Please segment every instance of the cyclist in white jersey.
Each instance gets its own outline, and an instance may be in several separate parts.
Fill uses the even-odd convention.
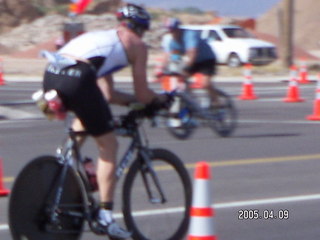
[[[78,118],[73,127],[76,131],[86,129],[94,138],[98,146],[99,154],[97,165],[97,178],[99,187],[100,209],[97,216],[104,233],[112,237],[123,239],[130,237],[131,233],[119,227],[115,222],[112,214],[115,183],[115,167],[118,144],[113,129],[112,115],[108,103],[127,105],[136,101],[149,104],[156,100],[163,102],[167,101],[167,97],[163,95],[158,95],[148,88],[146,72],[147,56],[147,46],[141,39],[145,31],[149,29],[150,21],[150,16],[146,10],[134,4],[127,4],[119,9],[117,14],[120,24],[116,29],[86,33],[72,40],[65,46],[59,50],[58,54],[70,63],[61,67],[61,64],[49,64],[45,72],[43,85],[44,91],[56,89],[66,108],[74,112]],[[113,79],[112,74],[127,65],[131,65],[133,81],[134,95],[129,94],[118,91],[113,88]]]

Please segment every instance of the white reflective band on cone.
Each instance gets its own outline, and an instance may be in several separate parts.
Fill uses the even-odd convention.
[[[210,187],[210,180],[204,179],[196,179],[194,185],[194,190],[192,204],[193,207],[202,208],[206,208],[211,206],[212,202]]]
[[[215,234],[215,230],[213,218],[211,217],[192,217],[189,229],[189,235],[196,236],[200,236],[198,237],[205,236],[212,236]]]

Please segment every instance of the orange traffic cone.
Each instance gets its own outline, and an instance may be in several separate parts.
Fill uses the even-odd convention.
[[[308,120],[319,121],[320,119],[320,73],[318,76],[318,81],[317,85],[316,94],[314,102],[313,114],[311,115],[309,115],[305,118]]]
[[[5,196],[9,194],[10,192],[10,190],[6,189],[3,184],[3,178],[2,163],[2,159],[0,159],[0,196]]]
[[[178,76],[173,76],[165,75],[161,77],[161,81],[163,90],[167,91],[171,91],[175,89],[183,89],[184,85],[184,83],[183,78]]]
[[[291,75],[288,87],[287,94],[286,98],[282,100],[285,102],[302,102],[305,100],[301,98],[300,99],[299,87],[298,89],[297,72],[297,67],[294,65],[292,65],[290,69],[291,69],[290,74]]]
[[[253,100],[257,99],[257,96],[255,95],[253,86],[252,81],[252,76],[251,72],[252,68],[252,64],[246,64],[245,67],[244,73],[245,77],[244,81],[242,85],[242,96],[241,94],[238,98],[242,100]]]
[[[193,75],[193,83],[191,84],[191,88],[199,89],[200,88],[204,88],[204,77],[202,73],[197,73]]]
[[[3,61],[0,57],[0,86],[3,85],[5,85],[5,81],[3,77]]]
[[[191,219],[190,220],[189,232],[187,240],[217,240],[217,236],[215,235],[214,222],[214,210],[211,206],[212,203],[210,187],[210,179],[211,177],[209,165],[205,162],[198,162],[196,166],[195,175],[194,188],[192,204],[190,215]]]
[[[312,82],[308,79],[308,74],[306,60],[307,59],[303,58],[302,57],[299,71],[299,78],[300,76],[299,83],[302,84],[307,84]]]

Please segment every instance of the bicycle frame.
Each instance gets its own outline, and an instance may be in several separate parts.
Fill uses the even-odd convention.
[[[53,188],[55,192],[53,194],[54,198],[51,203],[48,203],[47,212],[49,219],[48,223],[50,227],[58,223],[58,211],[63,191],[63,185],[68,173],[68,169],[71,168],[76,172],[77,180],[81,188],[81,192],[83,193],[84,205],[83,203],[84,211],[83,213],[73,211],[69,211],[65,214],[81,217],[87,220],[91,229],[95,229],[93,224],[94,220],[92,216],[92,206],[94,205],[93,198],[88,187],[88,181],[81,163],[82,159],[78,143],[76,137],[86,135],[86,132],[77,132],[70,129],[68,131],[68,137],[62,147],[57,148],[57,160],[62,166],[62,170],[58,177],[55,187]],[[143,181],[151,203],[162,203],[167,202],[157,176],[153,168],[150,158],[150,152],[147,139],[143,140],[137,122],[128,129],[126,129],[127,131],[126,137],[130,137],[132,139],[129,146],[116,169],[116,175],[118,180],[123,175],[125,170],[133,160],[135,156],[147,167],[141,171]],[[147,173],[150,173],[159,194],[160,199],[153,196],[151,190],[150,183],[147,177]]]
[[[188,92],[179,92],[178,95],[180,95],[187,103],[190,109],[192,110],[193,114],[199,115],[200,117],[204,115],[207,112],[202,108],[201,107],[198,102],[193,99],[191,94],[187,91]]]
[[[116,175],[118,179],[122,176],[125,169],[130,163],[133,159],[135,155],[134,152],[137,151],[137,159],[140,159],[150,173],[152,178],[162,200],[158,200],[152,196],[152,192],[150,189],[150,185],[146,175],[148,171],[141,170],[142,178],[150,200],[150,202],[155,203],[162,203],[167,202],[157,176],[153,168],[150,158],[150,153],[147,140],[144,145],[142,139],[141,134],[137,125],[135,125],[129,135],[132,139],[130,144],[122,159],[117,167],[116,171]]]
[[[68,130],[69,136],[63,146],[58,148],[56,152],[57,162],[62,165],[62,169],[59,175],[55,185],[53,188],[55,192],[53,192],[54,199],[48,203],[47,211],[46,211],[49,218],[48,222],[49,226],[53,226],[58,223],[58,208],[63,205],[60,204],[63,191],[63,186],[67,176],[69,168],[72,168],[76,172],[75,176],[79,185],[81,189],[82,195],[84,201],[83,208],[84,206],[84,211],[80,213],[80,212],[69,210],[63,214],[69,215],[83,218],[88,220],[91,227],[92,220],[91,213],[92,212],[89,206],[93,203],[89,200],[92,198],[88,190],[87,179],[83,169],[80,169],[80,165],[81,157],[78,145],[75,137],[86,134],[83,132],[75,132],[70,129]],[[60,232],[62,230],[57,230]]]
[[[196,97],[198,93],[195,93],[193,88],[191,87],[192,83],[191,83],[189,78],[184,78],[184,76],[179,74],[174,73],[172,76],[176,76],[181,79],[183,79],[179,86],[175,89],[177,97],[178,96],[179,96],[185,100],[188,104],[188,106],[192,112],[192,114],[199,118],[205,119],[210,118],[210,117],[207,110],[200,106],[199,102],[196,101],[194,97]],[[168,74],[169,76],[172,74]]]

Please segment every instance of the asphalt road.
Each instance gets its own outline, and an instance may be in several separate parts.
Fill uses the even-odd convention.
[[[281,82],[255,83],[255,92],[259,99],[252,101],[240,101],[235,98],[241,93],[241,87],[239,83],[230,83],[223,82],[216,84],[234,97],[239,113],[239,125],[233,136],[229,138],[219,138],[209,130],[205,128],[198,129],[194,136],[189,141],[180,141],[173,138],[162,128],[146,129],[152,146],[167,148],[173,151],[184,161],[192,176],[195,162],[205,160],[210,164],[213,176],[212,185],[213,205],[216,211],[215,222],[216,235],[222,240],[229,240],[233,239],[242,240],[296,240],[300,239],[311,240],[320,238],[320,215],[318,210],[320,203],[320,177],[318,173],[320,166],[319,138],[320,134],[320,122],[309,121],[304,118],[312,112],[316,84],[311,84],[300,86],[300,94],[306,101],[298,103],[286,103],[282,101],[286,94],[288,84]],[[0,156],[3,160],[4,174],[4,183],[7,188],[11,188],[13,182],[20,169],[33,157],[44,154],[54,153],[55,148],[61,141],[63,137],[63,123],[46,121],[30,102],[30,94],[39,87],[39,83],[9,83],[0,87]],[[0,240],[11,240],[7,224],[7,197],[0,197]],[[258,210],[260,215],[264,213],[274,213],[278,219],[240,219],[250,210]],[[96,154],[94,147],[90,142],[85,147],[86,151],[90,156]],[[103,239],[87,232],[82,239],[94,240]],[[118,86],[130,92],[128,84],[121,83]],[[125,148],[125,140],[120,140],[121,146],[120,153]],[[281,220],[281,213],[288,213],[288,218]]]

